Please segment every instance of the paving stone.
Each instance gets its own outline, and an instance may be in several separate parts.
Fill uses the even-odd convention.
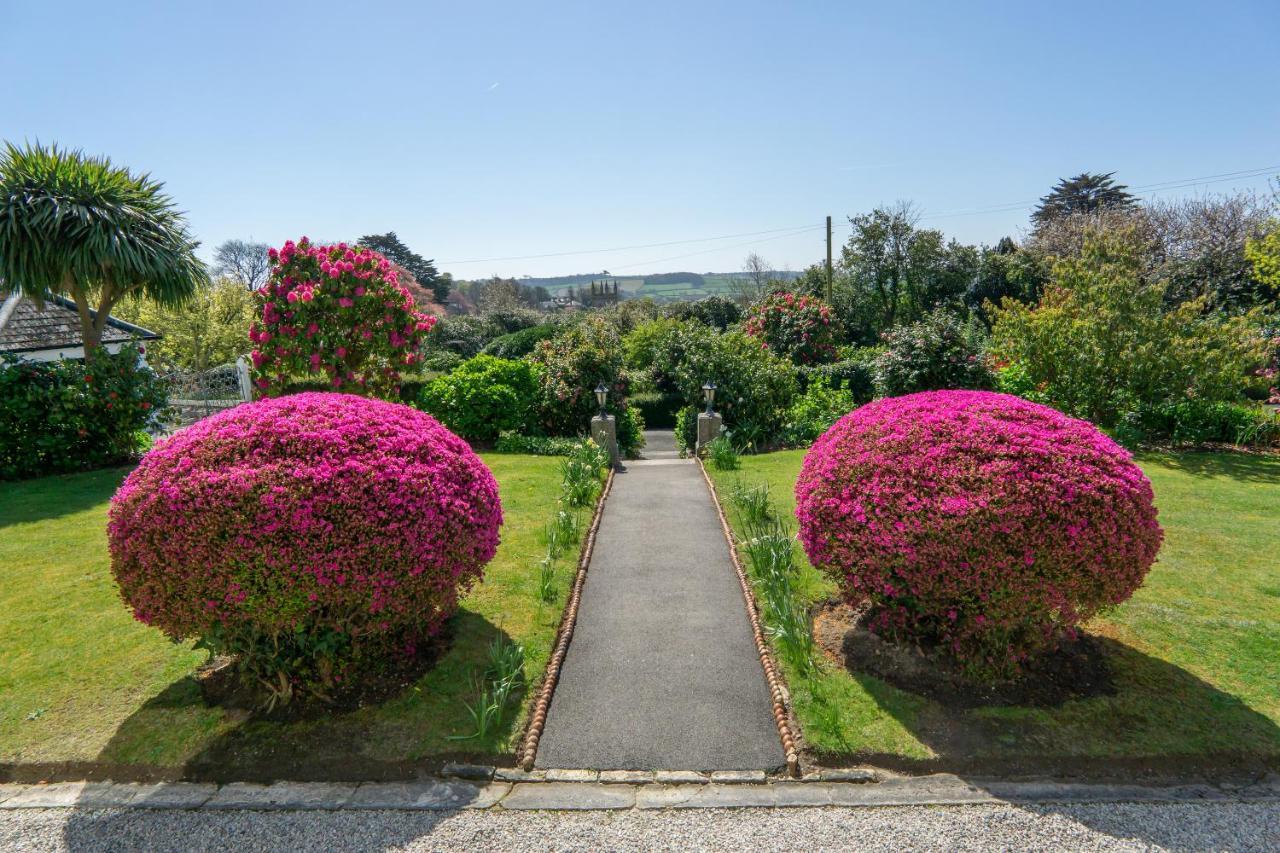
[[[708,781],[706,775],[695,771],[685,770],[660,770],[655,772],[655,781],[661,784],[675,785],[680,784],[700,784]]]
[[[771,807],[777,805],[777,797],[776,786],[733,783],[729,784],[713,783],[696,787],[692,796],[682,802],[674,803],[669,807],[678,808],[729,808],[752,807]]]
[[[761,770],[723,770],[711,772],[711,782],[725,784],[762,784],[766,782],[766,773]]]
[[[816,778],[820,781],[829,782],[868,783],[877,781],[878,777],[873,770],[850,768],[848,769],[823,769],[816,774]]]
[[[549,781],[541,783],[517,783],[501,804],[504,809],[537,810],[630,809],[636,805],[637,790],[647,790],[625,785],[604,785],[596,783],[567,783]]]
[[[770,786],[773,790],[775,798],[775,805],[779,807],[808,807],[829,805],[831,801],[831,787],[833,783],[812,783],[796,781],[774,783]]]
[[[356,789],[355,784],[308,782],[279,782],[269,785],[246,783],[231,783],[223,786],[205,803],[204,808],[287,809],[335,809],[347,805]]]
[[[874,786],[861,783],[831,783],[831,801],[833,805],[889,805],[956,804],[994,802],[1000,801],[991,794],[950,774],[938,774],[933,776],[884,780]]]
[[[25,788],[25,786],[14,783],[0,783],[0,804]]]
[[[599,779],[600,783],[621,784],[647,784],[654,781],[654,775],[652,771],[629,770],[606,770],[599,773]]]
[[[36,785],[18,786],[19,790],[0,803],[0,809],[33,808],[53,808],[74,806],[89,783],[83,782],[64,782],[44,785]],[[100,786],[111,783],[94,783]]]
[[[539,782],[546,781],[546,771],[537,769],[529,771],[518,768],[506,768],[500,767],[495,769],[494,779],[498,781],[511,782]]]
[[[347,805],[354,808],[443,810],[464,808],[481,809],[489,807],[500,801],[513,787],[508,783],[494,783],[483,785],[462,781],[434,780],[425,782],[405,783],[363,783],[357,789]]]
[[[496,768],[491,765],[448,763],[442,769],[442,775],[451,776],[476,781],[489,781],[494,777]]]
[[[593,782],[597,780],[599,775],[597,771],[584,769],[548,769],[546,772],[546,781],[551,782]]]
[[[116,789],[128,788],[129,800],[123,804],[131,807],[165,809],[192,809],[201,807],[217,793],[218,787],[215,783],[203,784],[183,782],[169,782],[154,784],[116,785]]]

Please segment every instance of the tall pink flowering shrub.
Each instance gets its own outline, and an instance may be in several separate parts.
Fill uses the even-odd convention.
[[[304,393],[246,404],[206,418],[156,446],[126,479],[111,502],[108,529],[113,574],[135,617],[177,639],[199,638],[213,652],[237,655],[243,669],[285,701],[298,690],[326,696],[359,672],[413,652],[416,644],[438,632],[497,549],[502,514],[497,485],[489,470],[465,443],[430,416],[409,407],[346,394]]]
[[[777,291],[751,305],[742,327],[743,331],[773,353],[801,365],[832,362],[837,356],[836,344],[840,336],[839,323],[831,307],[816,297],[796,294],[786,291]]]
[[[811,562],[834,577],[851,603],[871,603],[870,628],[885,636],[939,645],[978,677],[1014,675],[1028,658],[1049,648],[1088,618],[1127,599],[1138,588],[1156,557],[1162,538],[1149,482],[1127,453],[1092,425],[1020,398],[984,391],[936,391],[878,400],[847,414],[810,448],[796,486],[800,539]]]
[[[402,369],[412,366],[418,359],[417,351],[437,318],[418,311],[411,294],[398,283],[398,273],[389,260],[372,250],[346,244],[314,245],[305,236],[297,243],[288,240],[281,249],[270,249],[271,276],[266,286],[257,293],[262,314],[249,333],[255,348],[251,354],[257,387],[267,396],[283,393],[290,381],[315,380],[326,382],[332,390],[387,397],[395,393]]]

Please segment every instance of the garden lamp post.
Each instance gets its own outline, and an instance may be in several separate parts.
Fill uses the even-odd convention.
[[[598,414],[601,418],[606,417],[606,412],[605,408],[608,394],[608,389],[602,382],[595,388],[594,392],[599,409]]]
[[[612,466],[617,468],[619,464],[619,455],[616,437],[616,419],[605,411],[608,394],[608,389],[605,384],[601,383],[593,390],[598,404],[598,414],[591,419],[590,428],[590,434],[598,446],[608,452]]]
[[[723,423],[721,416],[714,411],[714,404],[717,388],[714,382],[708,381],[702,387],[703,394],[706,401],[706,410],[697,417],[697,441],[696,450],[698,454],[702,453],[706,445],[720,435]]]

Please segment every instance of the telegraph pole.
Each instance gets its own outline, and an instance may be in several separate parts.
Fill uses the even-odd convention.
[[[829,214],[826,218],[826,269],[825,300],[830,304],[832,297],[833,268],[832,263],[832,218]]]

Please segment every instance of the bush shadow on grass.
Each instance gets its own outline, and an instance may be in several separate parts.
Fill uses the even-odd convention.
[[[1243,451],[1229,452],[1204,450],[1200,451],[1166,452],[1154,451],[1137,453],[1135,458],[1138,462],[1157,461],[1172,469],[1199,477],[1228,479],[1244,482],[1280,484],[1280,454]]]
[[[1280,726],[1242,701],[1181,668],[1108,637],[1095,637],[1113,673],[1115,694],[1072,700],[1055,707],[991,706],[979,708],[949,708],[894,687],[872,676],[853,671],[849,673],[876,704],[935,754],[935,758],[913,759],[898,754],[855,751],[822,754],[821,762],[832,767],[861,761],[905,772],[940,772],[1009,777],[1048,775],[1094,781],[1241,779],[1280,769]],[[823,715],[823,703],[831,700],[815,690],[815,714]]]
[[[13,481],[0,481],[0,530],[11,525],[39,522],[77,513],[107,503],[132,467],[124,466],[79,473],[53,475],[36,479]]]
[[[438,768],[444,761],[500,760],[517,722],[530,681],[530,675],[513,695],[501,725],[483,740],[449,738],[471,731],[470,719],[462,703],[473,701],[472,675],[484,672],[489,644],[500,636],[511,642],[510,635],[481,616],[463,609],[449,622],[453,637],[434,666],[401,692],[352,711],[282,722],[251,717],[247,712],[206,706],[194,677],[185,676],[152,697],[120,725],[95,762],[90,778],[135,779],[176,779],[212,782],[249,781],[387,781],[411,779]],[[147,756],[155,745],[171,754],[187,754],[187,759],[160,764],[148,763]]]

